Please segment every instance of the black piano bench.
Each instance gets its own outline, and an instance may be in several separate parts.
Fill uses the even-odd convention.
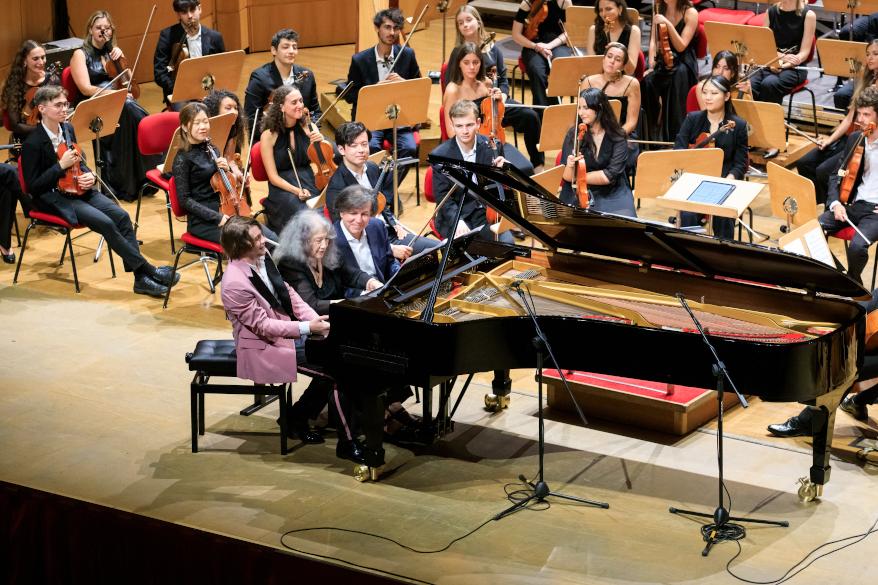
[[[202,340],[197,342],[194,352],[186,354],[185,359],[189,366],[189,370],[195,372],[190,387],[190,398],[192,445],[192,453],[198,453],[198,436],[205,433],[204,410],[204,399],[206,393],[225,394],[254,394],[254,403],[239,413],[245,416],[249,415],[275,400],[280,400],[281,452],[284,456],[288,453],[287,440],[287,410],[291,400],[291,389],[289,384],[273,385],[254,385],[210,383],[211,377],[236,377],[236,356],[234,340]]]

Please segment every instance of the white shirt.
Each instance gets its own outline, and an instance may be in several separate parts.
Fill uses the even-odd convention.
[[[366,171],[366,167],[364,164],[363,171],[360,175],[355,171],[349,167],[347,167],[356,180],[358,184],[371,191],[374,187],[370,182]]]
[[[359,268],[371,276],[377,278],[377,272],[368,242],[366,231],[364,230],[359,240],[352,236],[343,223],[341,223],[342,232],[346,240],[350,246],[357,261]]]
[[[201,31],[201,26],[200,24],[197,33],[193,36],[186,35],[187,43],[190,57],[202,57]]]
[[[379,81],[384,81],[388,76],[390,72],[389,63],[391,61],[393,60],[393,53],[392,49],[389,58],[390,61],[385,61],[384,57],[381,56],[378,51],[378,46],[376,45],[374,49],[375,57],[377,65],[377,69],[378,73]]]
[[[874,140],[866,139],[865,143],[863,161],[864,166],[862,183],[858,186],[857,191],[856,201],[862,201],[878,205],[878,137]],[[837,205],[841,205],[840,201],[836,200],[830,206],[830,211]]]
[[[250,264],[251,268],[261,279],[274,296],[277,297],[277,292],[268,276],[264,255],[258,259],[257,265]],[[298,323],[300,335],[304,336],[310,334],[310,327],[308,321],[299,321]],[[295,317],[290,314],[291,319]]]
[[[464,161],[474,163],[476,162],[476,158],[478,139],[474,141],[472,149],[468,151],[464,149],[464,147],[457,136],[455,136],[455,140],[462,155]],[[458,225],[458,229],[470,230],[470,228],[463,220],[459,220]],[[474,175],[471,180],[477,184],[477,180]]]
[[[57,134],[53,133],[43,121],[42,125],[49,137],[52,143],[53,147],[56,151],[62,142],[65,142],[61,134],[61,128],[59,125],[59,133]]]

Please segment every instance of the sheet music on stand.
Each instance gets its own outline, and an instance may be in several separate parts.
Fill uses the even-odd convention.
[[[823,231],[817,219],[813,219],[798,228],[780,238],[779,245],[782,250],[812,258],[835,268],[836,264]]]

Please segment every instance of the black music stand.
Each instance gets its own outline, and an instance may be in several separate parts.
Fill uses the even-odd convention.
[[[729,521],[754,523],[788,528],[790,522],[738,517],[731,517],[729,511],[724,507],[723,452],[724,386],[727,379],[743,408],[747,408],[749,404],[742,394],[738,391],[725,366],[707,336],[700,322],[690,308],[683,294],[677,293],[677,298],[696,326],[704,343],[713,357],[712,373],[716,379],[716,385],[718,405],[718,505],[712,514],[669,507],[669,513],[709,518],[713,518],[713,522],[702,526],[701,532],[706,544],[701,554],[706,557],[715,543],[727,540],[739,540],[746,535],[744,528]]]

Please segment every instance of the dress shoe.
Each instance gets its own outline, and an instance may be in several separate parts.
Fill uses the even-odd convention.
[[[868,416],[867,407],[859,405],[854,401],[854,395],[849,395],[844,398],[839,407],[840,409],[849,414],[857,420],[862,421],[868,420]]]
[[[167,293],[168,287],[154,280],[148,276],[143,275],[135,278],[133,289],[134,293],[147,295],[159,298],[164,297]]]
[[[366,465],[366,461],[364,453],[364,448],[356,438],[349,441],[345,439],[339,438],[336,449],[337,458],[350,460],[357,463]]]
[[[325,442],[325,440],[319,432],[312,430],[306,421],[295,419],[289,419],[287,426],[287,431],[292,438],[296,438],[306,444],[321,444]]]
[[[811,436],[811,430],[802,423],[798,417],[795,416],[788,419],[785,423],[768,425],[767,429],[772,434],[779,437],[786,437],[807,436]]]
[[[522,230],[518,229],[511,229],[510,231],[515,239],[522,241],[526,239],[526,235]]]
[[[3,262],[7,264],[14,264],[16,261],[16,256],[14,252],[10,251],[9,253],[1,254],[0,253],[0,257],[2,257]]]
[[[168,286],[172,286],[178,283],[180,279],[180,275],[179,272],[174,273],[172,266],[160,266],[162,267],[157,267],[153,279],[163,285]],[[174,274],[173,282],[171,282],[171,275]]]

